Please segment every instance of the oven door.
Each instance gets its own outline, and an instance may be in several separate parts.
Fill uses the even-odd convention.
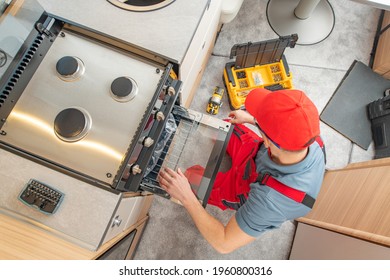
[[[171,199],[169,195],[159,186],[157,176],[161,168],[168,167],[174,170],[180,168],[188,179],[194,192],[203,206],[206,206],[215,178],[222,160],[224,156],[229,139],[232,132],[232,127],[230,123],[202,113],[184,108],[180,106],[174,106],[171,112],[168,116],[165,128],[155,146],[154,151],[142,175],[142,179],[139,185],[130,184],[127,189],[131,191],[143,190]]]

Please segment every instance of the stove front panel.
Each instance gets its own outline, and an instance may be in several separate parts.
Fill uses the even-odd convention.
[[[164,69],[158,69],[156,65],[152,65],[93,40],[78,35],[65,30],[56,39],[18,101],[2,128],[6,135],[1,136],[2,141],[36,156],[46,159],[58,165],[91,177],[111,185],[116,174],[132,142],[138,140],[133,138],[138,127],[141,123],[148,107],[155,94]],[[77,133],[77,129],[85,129],[80,139],[76,138],[63,139],[54,129],[56,118],[62,122],[63,136],[68,134]],[[71,63],[67,65],[57,65],[58,61],[65,57],[73,57],[85,67],[78,67]],[[64,117],[67,109],[71,112],[76,111],[85,116],[86,122],[74,120],[78,116]],[[130,89],[126,81],[132,81],[133,85]],[[58,71],[62,72],[66,76],[60,77]],[[126,98],[127,92],[131,92],[130,98]],[[117,91],[117,95],[113,95],[112,90]],[[76,74],[70,75],[77,68]],[[74,121],[76,128],[72,128]]]

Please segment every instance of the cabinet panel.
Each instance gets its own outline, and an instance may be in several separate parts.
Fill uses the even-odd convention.
[[[299,222],[327,229],[355,237],[387,246],[390,246],[390,190],[389,186],[390,176],[389,170],[390,164],[389,158],[375,160],[348,165],[346,168],[326,172],[322,186],[312,211],[306,216],[298,219]]]
[[[123,260],[125,259],[132,244],[136,235],[137,231],[135,228],[132,232],[131,232],[120,241],[112,247],[101,256],[100,255],[99,260]]]
[[[390,46],[390,29],[387,29],[385,32],[380,35],[376,52],[375,54],[375,58],[373,66],[373,70],[377,73],[384,76],[386,78],[390,78],[390,56],[389,52]],[[382,30],[388,25],[390,24],[390,11],[385,11],[384,17],[382,25]]]
[[[126,257],[126,259],[133,259],[135,253],[139,242],[140,242],[141,237],[145,228],[146,224],[148,221],[148,216],[142,223],[137,226],[136,230],[136,234],[130,247],[128,253]]]
[[[98,257],[99,260],[117,260],[132,259],[138,244],[143,233],[143,231],[148,220],[148,216],[145,216],[143,219],[139,220],[136,224],[131,226],[128,230],[124,231],[118,238],[115,238],[109,242],[105,244],[106,248],[100,248],[105,252]]]
[[[191,67],[195,57],[198,51],[202,44],[202,40],[206,31],[207,31],[212,15],[213,2],[216,2],[220,0],[212,0],[207,7],[203,15],[193,38],[189,47],[187,51],[184,59],[180,67],[179,78],[184,82],[187,78],[190,72]]]
[[[290,259],[301,260],[308,260],[312,259],[319,260],[347,260],[372,259],[390,259],[390,248],[345,235],[301,223],[299,223],[297,229],[294,239],[292,250],[290,255]]]
[[[185,107],[189,107],[192,98],[191,93],[195,80],[196,81],[198,73],[202,70],[202,65],[208,57],[207,55],[209,50],[213,46],[218,27],[221,10],[221,0],[211,0],[210,5],[204,16],[192,41],[192,43],[180,68],[180,78],[183,82],[182,95],[182,102]]]

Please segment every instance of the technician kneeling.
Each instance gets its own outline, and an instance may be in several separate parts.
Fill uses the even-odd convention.
[[[187,179],[179,167],[177,171],[167,168],[161,171],[158,178],[161,186],[173,197],[180,201],[190,214],[197,227],[206,240],[220,253],[229,253],[242,246],[249,243],[266,231],[280,227],[283,222],[304,216],[311,210],[322,184],[325,168],[325,150],[320,136],[319,115],[314,103],[300,90],[281,90],[273,92],[263,89],[255,89],[248,94],[245,103],[246,111],[242,110],[233,111],[229,115],[231,123],[235,125],[233,133],[227,148],[227,153],[232,157],[232,169],[217,175],[210,198],[208,203],[224,209],[229,208],[237,210],[226,226],[209,214],[202,206],[194,194]],[[246,123],[256,125],[260,132],[261,138],[242,124]]]

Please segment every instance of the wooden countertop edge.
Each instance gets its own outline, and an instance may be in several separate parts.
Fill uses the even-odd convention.
[[[44,230],[33,226],[8,216],[0,213],[0,260],[89,260],[96,259],[100,256],[138,226],[148,219],[148,215],[132,226],[101,246],[97,251],[91,251],[63,239],[55,236]]]
[[[390,158],[383,158],[381,159],[377,159],[361,162],[353,163],[349,164],[345,167],[341,169],[330,170],[326,172],[337,172],[350,170],[355,169],[360,169],[368,167],[380,167],[389,166],[390,164]]]
[[[320,221],[317,221],[303,217],[296,220],[305,224],[314,226],[346,235],[360,239],[378,244],[383,246],[390,247],[390,236],[384,236],[369,232],[367,232],[356,229],[349,228],[341,226]]]

